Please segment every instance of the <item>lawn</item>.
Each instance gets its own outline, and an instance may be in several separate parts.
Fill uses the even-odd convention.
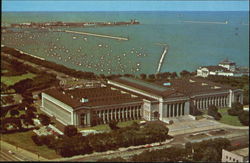
[[[34,153],[38,153],[41,156],[45,158],[50,159],[60,158],[60,156],[56,154],[56,153],[53,149],[49,149],[48,147],[44,145],[42,146],[38,146],[32,141],[31,136],[33,135],[33,131],[26,131],[28,132],[24,132],[9,134],[2,134],[1,136],[1,140],[5,141],[11,143],[9,144],[17,145],[17,146],[32,152]]]
[[[222,116],[222,117],[219,121],[219,122],[224,123],[230,125],[239,126],[243,126],[240,122],[238,118],[238,116],[232,116],[227,113],[227,110],[230,108],[222,108],[217,110],[219,111],[217,112],[220,112]]]
[[[26,79],[30,78],[30,79],[36,76],[35,74],[31,73],[27,73],[22,75],[16,76],[1,76],[1,82],[2,82],[8,86],[13,85],[18,82],[24,79]]]
[[[84,130],[88,130],[90,129],[100,131],[110,131],[109,125],[107,124],[102,124],[104,125],[99,125],[91,127],[79,128],[79,131]],[[135,122],[139,123],[141,120],[130,120],[132,121],[119,122],[117,126],[122,128],[123,127],[129,126]]]

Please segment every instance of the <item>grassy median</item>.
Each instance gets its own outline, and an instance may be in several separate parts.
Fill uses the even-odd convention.
[[[92,127],[79,128],[78,127],[79,131],[84,130],[91,130],[89,129],[100,131],[109,131],[111,130],[108,124],[102,124],[104,125],[99,125]],[[142,120],[129,120],[131,121],[119,122],[118,122],[117,126],[120,127],[124,127],[129,126],[133,124],[133,122],[137,122],[138,123]]]

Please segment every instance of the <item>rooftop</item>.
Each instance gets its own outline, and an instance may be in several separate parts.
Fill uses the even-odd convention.
[[[230,61],[227,59],[224,60],[218,64],[231,65],[235,65],[235,62]]]
[[[159,96],[166,97],[175,97],[182,96],[184,95],[177,92],[176,91],[176,90],[170,87],[167,87],[160,85],[152,83],[137,79],[125,77],[122,77],[118,78],[112,80],[114,81],[123,84],[124,84],[132,88],[138,89],[145,92],[154,94]]]
[[[127,103],[132,102],[142,102],[142,98],[138,96],[132,98],[130,94],[123,94],[118,90],[112,90],[111,87],[102,87],[98,88],[88,88],[82,89],[84,88],[79,88],[72,90],[60,90],[55,88],[47,90],[43,93],[45,93],[72,107],[72,108],[76,108],[84,106],[88,107],[92,107],[106,105],[110,105]]]
[[[232,151],[231,152],[238,155],[245,157],[249,156],[249,148],[242,148],[244,149],[240,149]]]
[[[170,80],[171,85],[166,87],[169,87],[174,89],[178,92],[183,94],[187,96],[189,96],[206,93],[222,91],[230,89],[232,89],[231,87],[224,85],[216,83],[206,80],[202,78],[196,77],[190,77],[188,78],[174,79]],[[158,82],[154,82],[160,85],[164,85],[162,84],[166,82],[165,81],[162,81]]]
[[[232,72],[227,69],[223,67],[219,66],[204,66],[201,68],[206,68],[210,71],[217,71],[228,72]]]

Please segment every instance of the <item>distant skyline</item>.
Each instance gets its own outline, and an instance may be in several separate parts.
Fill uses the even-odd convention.
[[[24,1],[6,0],[2,0],[2,11],[249,11],[249,1],[242,0],[240,1],[197,1],[150,1],[146,0],[134,1],[103,1],[104,0],[98,1],[62,1],[58,0],[42,1],[37,0],[30,1],[28,0]]]

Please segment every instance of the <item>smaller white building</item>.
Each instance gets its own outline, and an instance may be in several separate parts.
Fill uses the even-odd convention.
[[[226,59],[224,60],[217,65],[225,68],[230,71],[234,72],[236,69],[236,63],[228,60],[229,59]]]
[[[197,70],[197,76],[206,77],[210,76],[208,75],[213,75],[228,76],[234,76],[234,72],[230,71],[227,69],[223,67],[219,66],[202,66],[204,67],[199,67]]]
[[[245,75],[249,75],[249,68],[241,67],[236,67],[236,63],[228,60],[227,58],[226,60],[224,60],[217,65],[215,66],[203,66],[198,68],[197,71],[197,76],[206,77],[208,77],[210,75],[227,76],[236,76],[234,77]]]
[[[240,162],[244,163],[242,162],[246,163],[249,162],[249,148],[245,148],[236,150],[230,151],[228,151],[224,149],[222,149],[222,158],[221,162]]]

